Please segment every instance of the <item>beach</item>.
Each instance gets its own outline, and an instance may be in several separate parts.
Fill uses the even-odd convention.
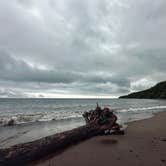
[[[165,130],[166,124],[166,112],[156,113],[152,118],[133,122],[129,123],[127,128],[125,131],[125,135],[112,135],[98,136],[84,141],[66,149],[58,154],[53,154],[32,163],[29,165],[38,166],[69,166],[67,165],[74,166],[111,166],[109,165],[118,166],[124,165],[131,166],[148,166],[146,165],[155,166],[162,166],[166,165],[166,128]]]

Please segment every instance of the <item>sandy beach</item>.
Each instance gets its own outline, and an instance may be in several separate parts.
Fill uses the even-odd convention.
[[[82,142],[69,148],[65,150],[59,154],[54,154],[46,157],[39,161],[34,162],[30,165],[41,166],[86,166],[111,166],[109,165],[118,166],[122,165],[131,166],[142,166],[146,165],[155,166],[162,166],[166,165],[166,128],[165,130],[166,124],[166,112],[156,114],[153,118],[134,122],[130,123],[126,130],[126,134],[122,136],[98,136]]]

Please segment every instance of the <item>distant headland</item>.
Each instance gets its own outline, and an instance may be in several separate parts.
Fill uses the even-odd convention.
[[[131,98],[146,99],[166,99],[166,81],[164,81],[159,83],[158,83],[154,86],[146,90],[141,91],[132,93],[124,96],[120,96],[119,98]]]

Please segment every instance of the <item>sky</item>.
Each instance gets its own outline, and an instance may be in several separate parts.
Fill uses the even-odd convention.
[[[141,0],[137,1],[129,0],[42,0],[0,0],[0,97],[34,97],[77,98],[115,97],[148,88],[156,84],[157,82],[165,80],[166,76],[166,0]]]

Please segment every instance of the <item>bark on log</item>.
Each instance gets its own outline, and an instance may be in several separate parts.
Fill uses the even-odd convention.
[[[57,134],[50,136],[34,141],[17,145],[11,147],[6,149],[0,149],[0,165],[24,165],[31,161],[37,160],[38,159],[53,152],[58,152],[56,151],[61,150],[70,145],[74,144],[79,141],[89,138],[96,135],[102,134],[105,129],[105,127],[95,126],[91,125],[87,125],[72,130]]]

